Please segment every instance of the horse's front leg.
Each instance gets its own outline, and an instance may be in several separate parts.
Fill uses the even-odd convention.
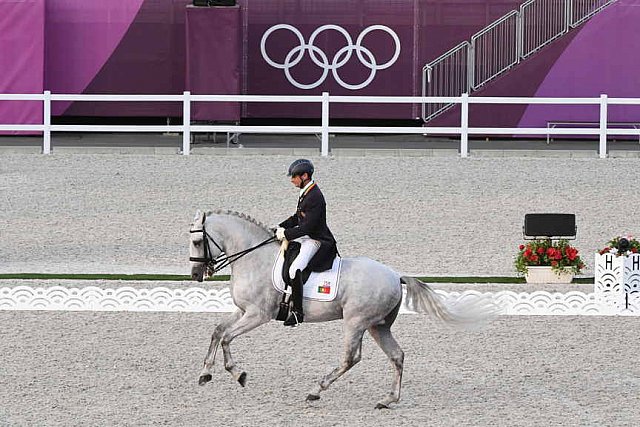
[[[230,349],[230,344],[235,338],[252,330],[259,326],[272,320],[270,316],[265,315],[264,311],[257,310],[253,311],[249,310],[242,315],[242,318],[233,324],[223,332],[221,339],[221,344],[223,352],[225,364],[225,368],[241,386],[245,387],[246,379],[246,373],[236,365],[232,357]]]
[[[199,378],[199,385],[203,385],[212,380],[212,376],[211,371],[215,361],[215,357],[220,340],[224,331],[231,325],[239,320],[243,316],[243,312],[238,309],[235,312],[224,318],[222,322],[217,326],[212,334],[210,346],[204,360],[204,365]]]

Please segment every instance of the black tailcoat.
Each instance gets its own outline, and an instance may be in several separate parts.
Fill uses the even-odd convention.
[[[313,183],[313,187],[305,194],[300,197],[298,203],[296,213],[278,225],[285,228],[285,237],[290,241],[306,235],[315,240],[320,241],[320,248],[310,261],[306,269],[310,271],[318,272],[330,269],[337,252],[336,242],[326,223],[326,203],[322,193],[317,185]]]

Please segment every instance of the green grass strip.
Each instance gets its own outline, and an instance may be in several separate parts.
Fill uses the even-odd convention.
[[[51,274],[29,273],[9,273],[7,274],[0,274],[0,280],[111,280],[134,281],[191,281],[191,277],[187,275],[136,274]],[[526,283],[524,277],[497,276],[453,276],[449,277],[443,276],[426,276],[417,278],[428,283],[487,283],[498,284],[500,283],[511,284]],[[572,279],[574,284],[594,284],[594,277],[580,277]],[[230,275],[220,275],[207,279],[207,281],[230,281]]]

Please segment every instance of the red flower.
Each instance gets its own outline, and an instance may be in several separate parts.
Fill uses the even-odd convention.
[[[544,248],[540,247],[538,247],[536,251],[537,253],[541,255],[544,254],[545,251]]]
[[[525,246],[521,244],[519,247],[519,250],[523,250],[525,247]]]
[[[637,253],[637,249],[634,247],[633,247],[630,249],[632,253]]]
[[[557,266],[558,264],[558,262],[556,261],[552,261],[551,264],[553,267]]]
[[[567,258],[571,261],[574,261],[577,257],[578,252],[575,248],[568,246],[566,249],[566,254]]]

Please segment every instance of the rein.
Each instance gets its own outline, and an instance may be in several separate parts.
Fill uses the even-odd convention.
[[[207,267],[211,272],[213,274],[221,270],[249,253],[276,240],[275,236],[269,238],[254,246],[231,255],[221,255],[214,260],[211,256],[211,251],[209,247],[209,240],[223,253],[225,252],[220,245],[209,235],[205,229],[203,219],[202,229],[198,230],[190,230],[190,233],[203,232],[204,257],[190,257],[189,260],[195,262],[201,262],[206,263]]]

